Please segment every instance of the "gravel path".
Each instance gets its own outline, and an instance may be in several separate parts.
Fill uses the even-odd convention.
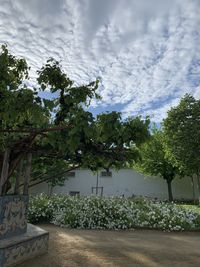
[[[49,252],[46,254],[17,266],[20,267],[105,267],[134,267],[138,266],[147,267],[180,267],[200,267],[200,232],[167,233],[159,231],[149,230],[117,231],[83,230],[75,230],[65,229],[50,225],[42,225],[41,227],[50,232]]]

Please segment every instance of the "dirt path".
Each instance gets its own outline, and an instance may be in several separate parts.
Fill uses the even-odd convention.
[[[183,233],[166,233],[158,231],[148,230],[122,231],[109,231],[87,230],[74,230],[64,229],[49,225],[41,225],[42,228],[50,232],[49,252],[42,256],[36,258],[18,266],[19,267],[105,267],[134,267],[138,266],[147,267],[191,267],[200,267],[200,233],[191,232]]]

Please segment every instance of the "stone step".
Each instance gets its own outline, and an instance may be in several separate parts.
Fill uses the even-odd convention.
[[[31,224],[28,224],[27,228],[27,232],[18,236],[1,240],[0,241],[0,267],[7,267],[14,266],[20,263],[29,259],[47,252],[48,248],[48,244],[49,234],[48,232],[38,227]]]

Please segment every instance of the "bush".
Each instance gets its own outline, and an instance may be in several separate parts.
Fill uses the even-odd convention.
[[[42,194],[29,199],[31,200],[29,202],[28,216],[28,220],[32,223],[46,222],[50,222],[53,216],[53,209],[52,200],[47,196]]]
[[[44,222],[50,222],[56,225],[82,229],[128,229],[136,227],[141,227],[166,230],[195,230],[200,229],[200,212],[191,209],[186,209],[178,205],[161,202],[154,202],[143,198],[137,199],[129,199],[117,197],[105,197],[89,196],[85,197],[62,195],[54,195],[51,197],[42,194],[30,199],[30,202],[28,214],[28,220],[33,223]]]

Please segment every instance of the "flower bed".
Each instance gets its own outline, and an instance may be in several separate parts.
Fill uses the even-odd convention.
[[[29,221],[33,223],[46,222],[50,222],[56,225],[84,229],[129,229],[139,227],[158,229],[173,231],[174,230],[200,230],[200,212],[193,210],[187,210],[175,204],[171,204],[162,202],[154,202],[143,198],[135,199],[130,199],[115,197],[97,197],[95,196],[81,197],[62,195],[63,196],[53,195],[51,198],[43,194],[30,199],[30,202],[28,216]]]

